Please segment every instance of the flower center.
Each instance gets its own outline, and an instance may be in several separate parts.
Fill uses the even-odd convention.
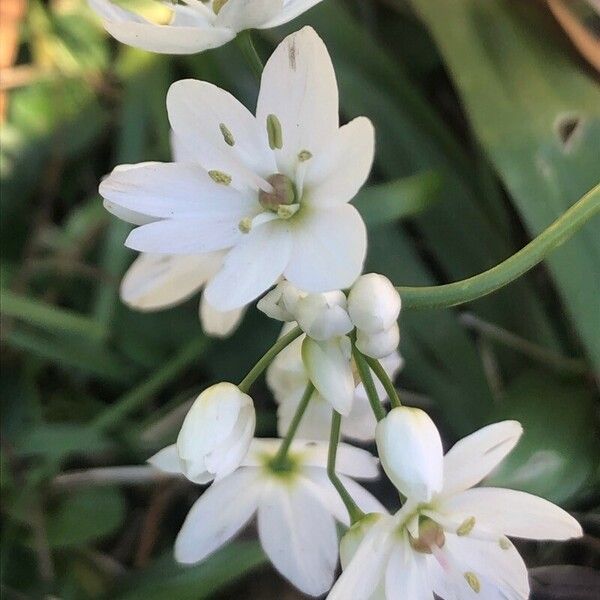
[[[445,543],[445,535],[443,530],[439,525],[429,518],[422,518],[422,519],[419,525],[419,536],[417,539],[410,536],[409,541],[412,548],[417,552],[428,554],[432,554],[432,547],[442,548]]]
[[[259,194],[259,201],[262,207],[277,213],[282,212],[290,212],[292,206],[300,206],[296,202],[296,189],[294,184],[288,176],[280,173],[276,173],[268,177],[267,180],[271,185],[274,191],[268,192],[260,190]],[[293,211],[297,212],[297,208]]]

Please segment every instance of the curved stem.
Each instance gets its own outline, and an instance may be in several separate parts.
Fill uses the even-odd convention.
[[[376,359],[363,355],[369,367],[375,374],[383,386],[390,401],[392,408],[396,408],[402,406],[398,393],[392,381],[383,367],[380,362]]]
[[[261,59],[253,43],[251,32],[250,30],[246,30],[239,33],[236,38],[236,41],[248,64],[253,73],[260,83],[260,81],[264,67]]]
[[[363,511],[358,507],[349,493],[337,475],[335,468],[336,464],[337,448],[339,443],[341,420],[341,415],[333,410],[332,415],[331,431],[328,454],[327,470],[328,476],[343,502],[350,516],[351,524],[354,524],[364,517]]]
[[[370,404],[377,421],[381,420],[386,416],[386,412],[380,402],[374,382],[368,365],[365,356],[353,345],[352,351],[358,371],[364,386]]]
[[[306,388],[293,417],[287,432],[277,453],[272,462],[273,465],[278,466],[285,466],[288,451],[294,438],[300,423],[304,414],[315,389],[311,382],[309,383]]]
[[[568,239],[592,218],[600,212],[600,185],[598,185],[577,202],[543,232],[518,252],[493,268],[469,278],[445,285],[421,287],[408,287],[398,286],[397,289],[402,299],[403,309],[441,308],[454,306],[477,299],[498,290],[514,280],[542,261],[547,255]]]
[[[275,344],[270,348],[243,379],[238,386],[243,393],[247,393],[254,382],[274,359],[277,354],[303,333],[301,329],[297,326],[289,332],[277,340]]]

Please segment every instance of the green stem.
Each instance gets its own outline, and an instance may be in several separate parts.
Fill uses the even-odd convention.
[[[328,477],[340,496],[350,516],[351,524],[356,523],[365,516],[361,509],[357,506],[353,499],[337,475],[336,470],[336,458],[340,435],[341,419],[341,415],[337,412],[333,410],[332,416],[330,440],[329,444],[327,468]]]
[[[355,362],[361,379],[365,388],[370,405],[378,422],[386,416],[386,412],[381,404],[377,392],[370,370],[364,355],[353,345],[352,349]]]
[[[390,401],[392,408],[396,408],[402,406],[398,393],[393,383],[385,370],[381,364],[377,359],[363,355],[369,367],[375,374],[383,386]]]
[[[260,81],[264,67],[261,59],[254,45],[250,30],[246,30],[239,33],[236,38],[236,41],[249,66],[256,78]]]
[[[545,259],[547,255],[567,240],[592,218],[600,212],[600,185],[597,185],[538,236],[518,252],[493,268],[472,277],[446,285],[418,287],[396,287],[402,299],[403,309],[443,308],[459,305],[487,295],[507,285]]]
[[[250,371],[238,386],[242,392],[247,393],[252,385],[255,381],[273,360],[277,354],[303,333],[300,327],[296,327],[276,341],[276,342],[263,356]]]
[[[277,453],[272,462],[273,466],[278,467],[284,467],[286,464],[287,454],[298,429],[300,423],[315,389],[311,382],[309,383],[306,388],[293,417],[287,432]]]
[[[112,405],[101,413],[92,423],[92,427],[100,429],[107,429],[116,425],[130,413],[137,409],[148,399],[173,380],[185,369],[199,358],[205,352],[207,345],[207,339],[203,337],[193,340],[178,354],[147,380],[120,398]]]

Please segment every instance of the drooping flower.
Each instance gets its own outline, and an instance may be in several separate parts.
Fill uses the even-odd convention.
[[[278,431],[281,436],[286,432],[295,413],[300,400],[309,381],[308,374],[302,360],[302,351],[303,335],[288,345],[272,362],[267,371],[267,383],[278,405]],[[363,385],[354,374],[354,387],[350,411],[342,420],[341,431],[345,437],[363,441],[374,440],[376,422]],[[318,392],[314,392],[298,429],[298,435],[305,438],[329,440],[332,405]],[[382,359],[381,363],[388,375],[393,379],[402,366],[402,359],[396,351]],[[379,396],[382,402],[386,399],[384,390],[378,380],[374,378]],[[283,331],[288,331],[291,325],[286,325]]]
[[[239,469],[227,477],[213,484],[193,505],[176,539],[174,556],[181,563],[195,563],[203,560],[235,536],[256,514],[258,519],[258,534],[263,549],[277,570],[302,592],[316,597],[326,592],[333,582],[338,556],[338,542],[335,520],[348,524],[348,516],[345,508],[327,476],[326,468],[328,443],[298,440],[292,443],[285,469],[275,466],[273,462],[282,440],[268,439],[255,439],[246,458]],[[372,479],[378,476],[377,460],[366,451],[341,443],[338,449],[337,466],[340,478],[361,509],[368,512],[385,510],[374,497],[351,478]],[[174,450],[162,455],[161,459],[152,461],[157,467],[172,472],[177,470],[179,462],[173,460]]]
[[[141,252],[175,255],[198,255],[225,250],[224,263],[206,285],[204,295],[211,306],[224,312],[245,306],[275,284],[282,275],[298,288],[312,293],[348,288],[360,274],[366,250],[366,230],[358,211],[347,202],[355,195],[368,176],[374,153],[374,136],[371,122],[361,116],[340,128],[338,120],[338,92],[332,65],[324,44],[310,27],[286,37],[270,58],[263,73],[256,117],[226,92],[206,82],[187,80],[174,83],[166,100],[170,122],[176,136],[188,158],[174,163],[146,163],[133,168],[118,168],[100,184],[100,192],[114,214],[136,224],[142,216],[147,222],[133,230],[125,244]]]
[[[184,4],[164,3],[171,11],[170,21],[166,24],[151,21],[108,0],[89,0],[90,7],[102,18],[105,29],[117,40],[131,46],[153,52],[171,54],[188,54],[200,52],[220,46],[232,40],[239,32],[249,29],[265,29],[279,26],[290,21],[320,2],[322,0],[211,0],[205,3],[200,0],[185,0]]]
[[[350,597],[357,600],[408,598],[432,600],[434,594],[446,600],[474,598],[525,600],[530,596],[526,565],[507,536],[539,540],[563,540],[582,535],[581,526],[568,513],[548,501],[524,492],[490,487],[473,487],[494,469],[515,446],[522,432],[519,422],[507,421],[487,426],[460,441],[443,457],[439,434],[426,415],[416,415],[416,409],[396,408],[378,424],[377,443],[384,468],[407,501],[397,514],[370,516],[365,523],[350,530],[341,550],[343,573],[328,596],[329,600],[345,600]]]
[[[153,464],[171,472],[181,472],[191,481],[202,484],[221,479],[235,471],[245,458],[253,438],[256,421],[255,410],[251,397],[244,393],[236,386],[230,383],[223,382],[212,386],[203,391],[194,402],[183,422],[176,444],[166,447],[149,461]],[[164,468],[169,463],[170,468]]]

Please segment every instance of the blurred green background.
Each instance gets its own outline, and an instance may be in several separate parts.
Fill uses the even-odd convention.
[[[215,82],[254,109],[258,86],[235,44],[196,56],[167,58],[125,47],[110,39],[83,0],[3,1],[1,178],[2,274],[2,593],[5,598],[119,599],[300,598],[266,564],[252,531],[198,567],[177,567],[170,554],[174,537],[199,488],[178,481],[120,482],[64,479],[65,471],[141,464],[157,449],[174,440],[188,400],[209,384],[222,379],[238,381],[278,335],[277,326],[252,309],[233,338],[223,341],[204,338],[197,318],[197,300],[157,314],[134,313],[119,302],[117,284],[135,255],[122,245],[129,228],[106,213],[96,190],[100,178],[117,164],[170,159],[165,95],[170,84],[181,77],[194,77]],[[460,279],[490,267],[517,251],[600,180],[600,91],[591,53],[577,51],[582,38],[560,27],[563,3],[509,0],[326,0],[290,25],[256,35],[257,48],[265,59],[285,34],[311,23],[328,44],[338,76],[343,121],[364,113],[377,129],[377,157],[369,185],[355,201],[369,226],[368,270],[384,273],[399,285],[431,285]],[[458,309],[402,313],[401,351],[407,363],[397,382],[407,403],[425,407],[438,421],[448,443],[492,420],[518,417],[527,432],[515,453],[493,477],[494,482],[539,494],[575,512],[587,535],[572,543],[520,545],[530,566],[565,564],[600,567],[600,487],[597,374],[600,370],[600,222],[597,217],[534,271],[494,295]],[[598,17],[590,2],[568,2],[570,14],[591,36],[598,59]],[[261,436],[275,433],[274,403],[262,382],[255,389]],[[394,509],[396,501],[383,484],[374,490]],[[572,592],[563,598],[594,598]],[[158,3],[143,6],[160,12]]]

